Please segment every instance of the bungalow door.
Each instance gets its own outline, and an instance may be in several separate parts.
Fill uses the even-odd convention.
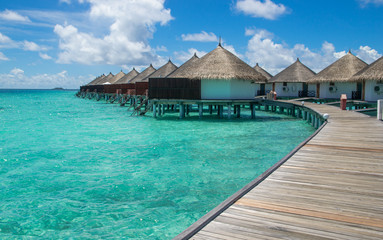
[[[308,84],[306,83],[302,83],[302,89],[301,94],[299,94],[300,96],[298,97],[308,97]]]
[[[361,82],[357,82],[356,91],[352,91],[352,99],[357,100],[361,100],[362,95],[362,91],[363,85]]]
[[[258,95],[265,95],[265,84],[260,84],[260,91]]]

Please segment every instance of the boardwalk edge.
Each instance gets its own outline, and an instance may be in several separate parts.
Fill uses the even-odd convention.
[[[203,228],[242,197],[258,185],[282,165],[304,146],[320,132],[325,126],[329,122],[325,121],[315,132],[296,147],[289,153],[275,164],[255,179],[246,185],[217,206],[190,226],[185,230],[172,239],[177,240],[189,239]]]

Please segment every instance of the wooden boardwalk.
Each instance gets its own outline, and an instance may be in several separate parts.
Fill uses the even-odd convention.
[[[191,238],[194,239],[383,239],[383,123],[373,118],[355,112],[343,111],[331,106],[306,103],[305,105],[321,113],[328,113],[330,117],[327,124],[319,133],[265,180],[237,201]]]

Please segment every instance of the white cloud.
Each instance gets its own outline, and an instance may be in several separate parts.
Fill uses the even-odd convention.
[[[238,58],[242,59],[243,57],[243,55],[236,52],[236,51],[232,45],[227,45],[224,43],[222,44],[223,48],[224,48],[232,53],[238,57]]]
[[[204,31],[200,32],[202,33],[188,34],[182,34],[181,36],[183,41],[189,41],[206,42],[218,42],[218,40],[217,36],[213,33],[212,32],[208,33]]]
[[[24,71],[21,69],[15,68],[10,71],[12,77],[13,75],[13,77],[22,78],[24,75]]]
[[[9,60],[1,51],[0,54],[0,61],[8,61]]]
[[[48,49],[45,47],[39,46],[39,45],[33,42],[32,42],[25,40],[23,43],[23,49],[27,51],[45,51]]]
[[[12,42],[12,40],[8,37],[0,33],[0,43],[2,44],[6,44],[10,42]]]
[[[53,58],[47,54],[43,53],[39,53],[39,55],[42,59],[47,60],[49,60]]]
[[[59,47],[61,50],[57,62],[62,63],[71,63],[75,62],[83,64],[112,64],[145,65],[150,63],[160,61],[160,57],[155,54],[155,49],[152,49],[148,41],[154,33],[156,24],[164,25],[173,19],[169,9],[164,9],[164,0],[144,0],[140,1],[132,0],[127,0],[123,1],[117,0],[111,0],[107,1],[101,0],[85,0],[91,4],[89,15],[90,19],[96,24],[98,22],[111,22],[108,30],[108,34],[102,37],[97,37],[90,33],[82,32],[76,27],[72,25],[55,25],[54,32],[60,37]]]
[[[156,52],[168,52],[168,49],[164,46],[157,46],[155,49]]]
[[[58,2],[62,3],[71,4],[71,0],[61,0]]]
[[[370,4],[379,5],[383,5],[383,0],[359,0],[360,3],[362,7],[364,7],[369,4],[372,3]]]
[[[358,50],[354,51],[356,52],[356,56],[362,59],[367,63],[369,64],[373,62],[382,56],[382,54],[379,54],[376,50],[371,48],[372,47],[366,46],[360,46]]]
[[[274,20],[280,16],[286,13],[287,13],[287,8],[282,4],[275,4],[273,1],[269,0],[238,0],[236,4],[236,9],[245,14],[253,17],[264,18],[271,20]]]
[[[265,67],[266,70],[273,74],[276,74],[294,62],[296,58],[300,58],[301,62],[316,72],[318,72],[346,54],[346,51],[336,52],[333,44],[326,41],[322,44],[322,48],[318,53],[311,50],[303,44],[297,44],[291,48],[285,44],[273,42],[273,34],[265,30],[257,30],[253,29],[254,36],[249,40],[246,55],[252,65],[259,64]],[[245,32],[249,35],[249,30]]]
[[[14,48],[18,47],[18,44],[11,39],[7,36],[4,35],[0,33],[0,48]]]
[[[7,74],[0,74],[0,88],[11,88],[34,89],[50,89],[56,87],[62,87],[68,89],[76,89],[80,86],[91,81],[96,76],[70,76],[66,70],[57,73],[51,74],[38,74],[30,76],[26,75],[24,71],[18,68],[14,68]]]
[[[180,61],[180,65],[187,61],[188,60],[195,54],[200,58],[204,56],[204,55],[208,53],[204,51],[198,51],[198,50],[194,48],[189,48],[187,52],[183,51],[175,52],[174,53],[175,58]]]
[[[0,19],[2,19],[8,21],[26,22],[27,23],[31,22],[29,18],[25,16],[23,16],[13,11],[7,10],[8,9],[4,10],[6,11],[0,12]]]

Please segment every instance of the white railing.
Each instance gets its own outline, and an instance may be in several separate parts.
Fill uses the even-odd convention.
[[[383,116],[383,100],[381,99],[382,100],[378,100],[377,103],[377,118],[378,120],[382,120]]]

